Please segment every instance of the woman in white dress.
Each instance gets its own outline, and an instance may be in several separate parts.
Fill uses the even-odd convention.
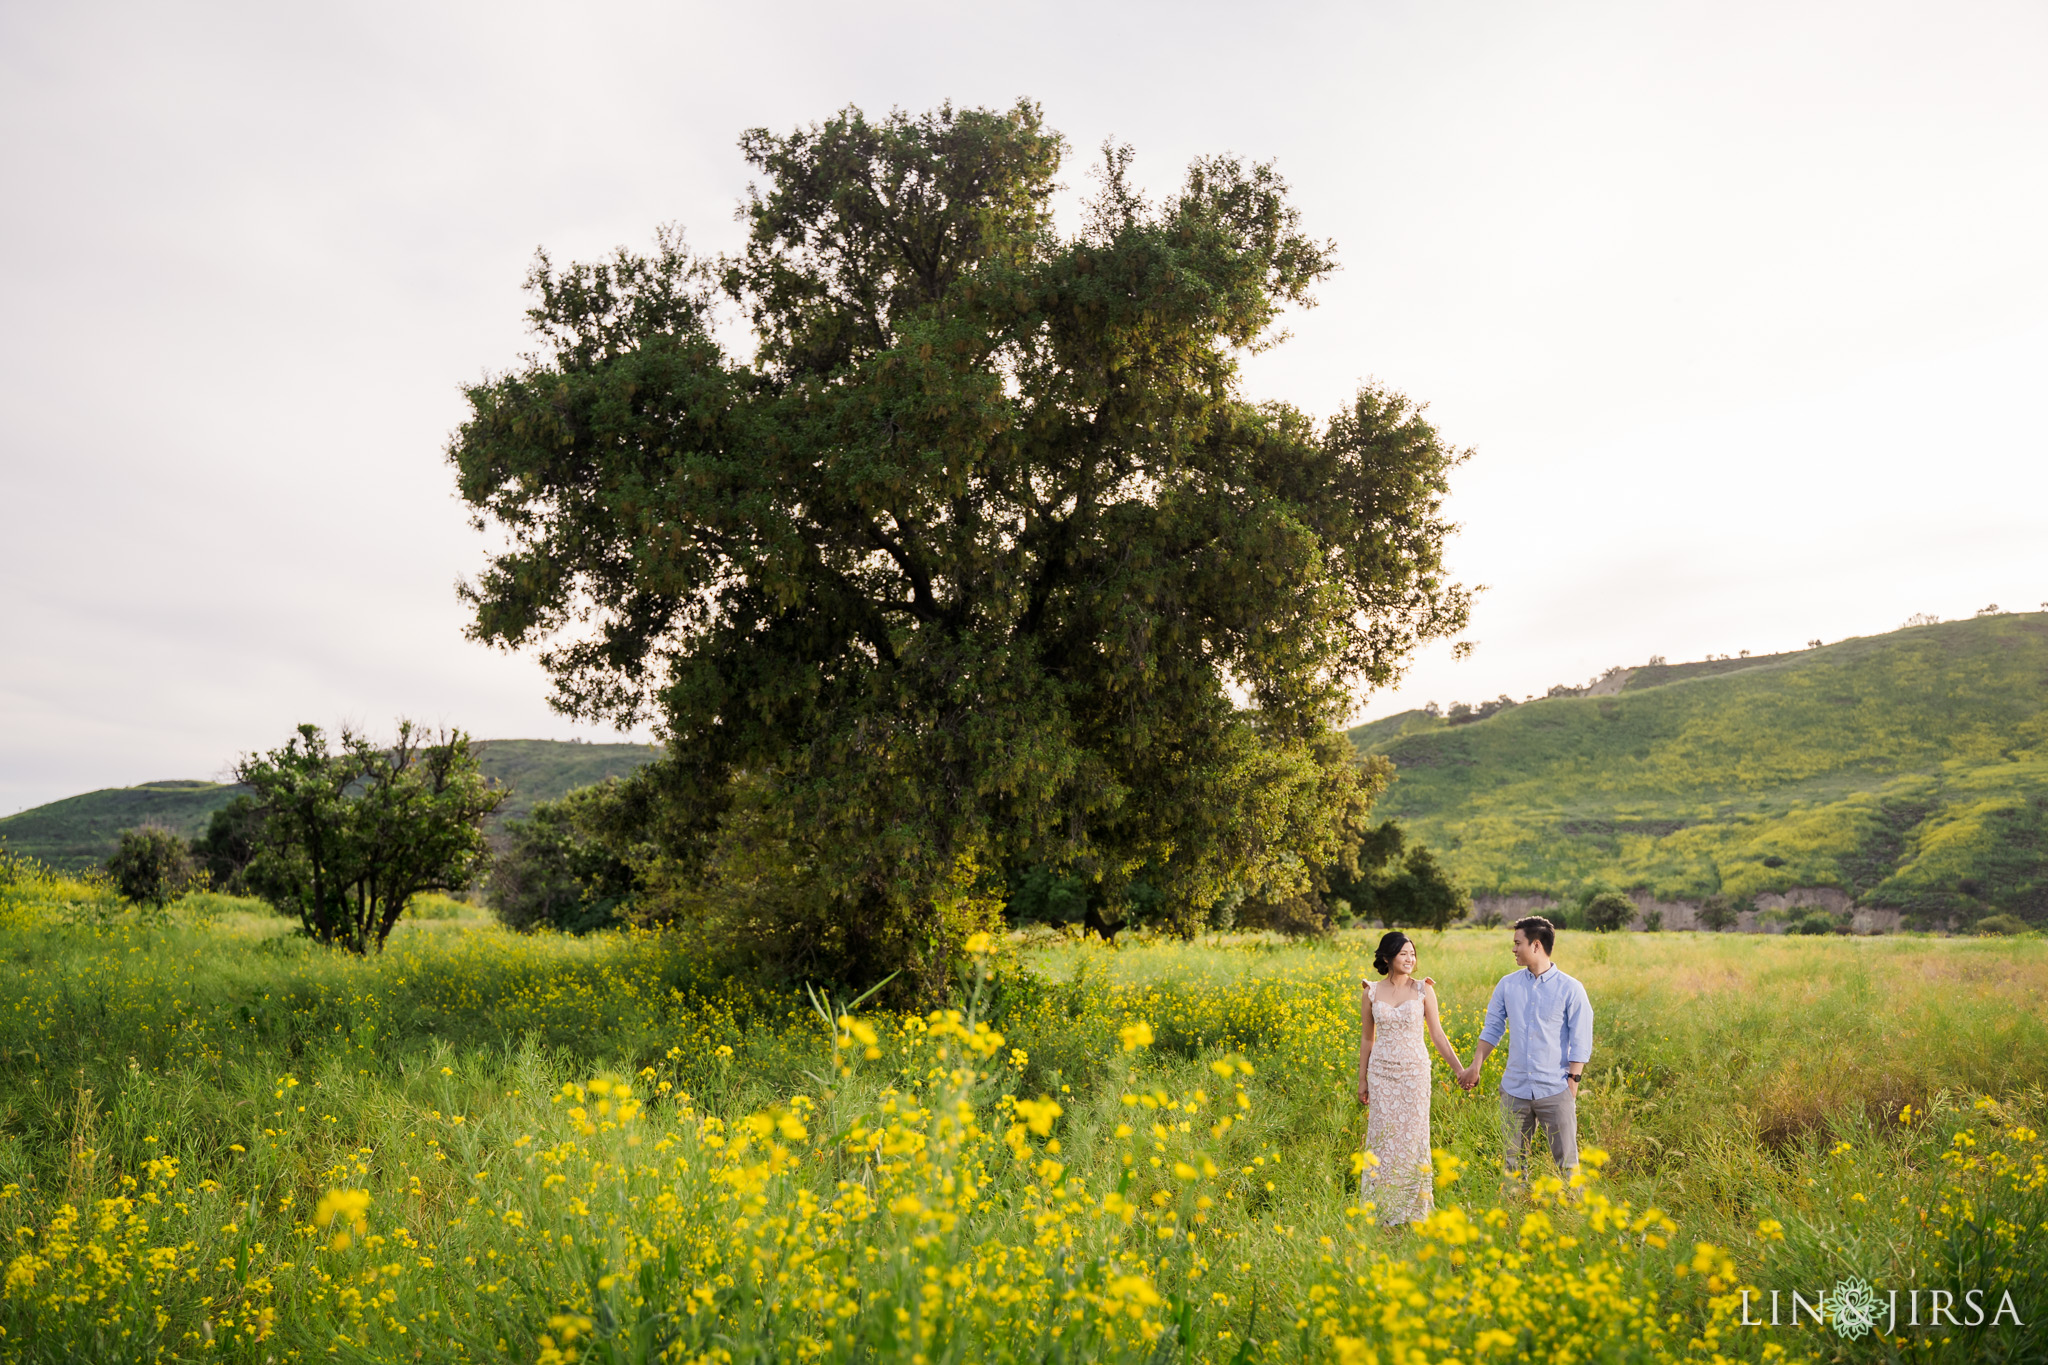
[[[1430,1157],[1430,1042],[1456,1074],[1464,1069],[1443,1030],[1433,980],[1414,978],[1417,957],[1414,943],[1397,930],[1384,935],[1373,962],[1384,981],[1362,980],[1362,1025],[1358,1087],[1359,1102],[1368,1108],[1365,1166],[1359,1198],[1375,1207],[1379,1225],[1402,1225],[1425,1218],[1433,1209],[1433,1169]]]

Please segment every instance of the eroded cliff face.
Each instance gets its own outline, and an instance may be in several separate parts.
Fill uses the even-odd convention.
[[[1897,932],[1903,921],[1899,911],[1858,905],[1850,895],[1835,887],[1801,887],[1755,896],[1755,909],[1740,912],[1735,928],[1742,932],[1782,933],[1783,924],[1764,921],[1769,914],[1814,909],[1833,914],[1849,913],[1852,933]],[[1557,899],[1532,894],[1498,895],[1480,893],[1472,896],[1473,909],[1466,923],[1510,923],[1526,915],[1545,915],[1559,908]],[[1663,929],[1677,931],[1701,929],[1699,901],[1659,899],[1645,890],[1628,893],[1638,908],[1638,917],[1630,929],[1642,930],[1645,916],[1661,911]]]

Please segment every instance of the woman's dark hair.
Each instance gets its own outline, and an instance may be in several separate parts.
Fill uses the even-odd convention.
[[[1546,955],[1551,954],[1554,950],[1555,929],[1550,920],[1540,916],[1527,916],[1516,921],[1512,927],[1523,932],[1526,941],[1540,943]]]
[[[1383,937],[1376,951],[1374,959],[1374,967],[1383,976],[1387,974],[1394,960],[1410,941],[1406,935],[1398,931],[1390,931]]]

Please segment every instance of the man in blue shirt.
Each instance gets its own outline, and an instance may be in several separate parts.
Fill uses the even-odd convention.
[[[1593,1011],[1585,988],[1550,962],[1555,930],[1546,918],[1529,915],[1514,924],[1513,953],[1521,969],[1499,980],[1491,995],[1483,1029],[1471,1063],[1457,1079],[1468,1090],[1477,1084],[1479,1072],[1505,1032],[1509,1035],[1509,1056],[1501,1081],[1506,1174],[1518,1180],[1522,1175],[1527,1146],[1538,1122],[1543,1126],[1554,1160],[1568,1181],[1578,1165],[1575,1104],[1583,1070],[1591,1054]]]

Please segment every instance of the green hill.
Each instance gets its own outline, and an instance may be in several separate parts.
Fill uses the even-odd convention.
[[[119,831],[145,824],[161,824],[189,838],[203,832],[213,811],[225,804],[240,788],[233,785],[174,780],[148,783],[130,788],[108,789],[63,799],[0,819],[0,841],[9,853],[29,855],[50,866],[67,870],[98,866],[117,847]]]
[[[1932,921],[1999,910],[2048,919],[2048,614],[2026,613],[1922,626],[1785,655],[1635,669],[1618,695],[1550,698],[1507,708],[1483,720],[1458,725],[1417,711],[1386,718],[1350,732],[1361,748],[1391,757],[1398,772],[1378,811],[1407,825],[1478,893],[1556,895],[1597,881],[1675,901],[1833,886],[1865,904]]]
[[[492,740],[479,742],[479,760],[485,774],[510,788],[510,795],[493,819],[493,827],[526,816],[537,803],[555,800],[575,789],[594,784],[610,777],[627,775],[660,755],[658,746],[631,744],[597,744],[536,740]]]
[[[67,871],[96,867],[115,849],[120,831],[145,823],[159,823],[189,838],[204,831],[210,816],[243,788],[199,781],[161,781],[130,788],[108,789],[59,800],[0,820],[0,847]],[[488,827],[494,830],[508,820],[524,817],[536,803],[558,798],[573,789],[633,771],[659,754],[657,747],[632,744],[593,744],[538,740],[491,740],[478,742],[479,761],[486,775],[510,788],[510,795]]]

